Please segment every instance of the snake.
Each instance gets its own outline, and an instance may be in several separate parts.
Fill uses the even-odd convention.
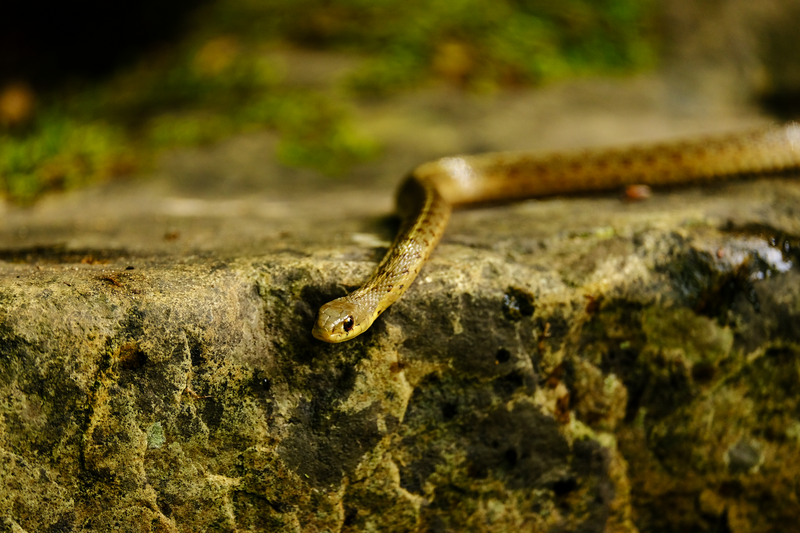
[[[360,288],[321,307],[312,330],[314,338],[331,343],[347,341],[360,335],[409,288],[443,235],[453,209],[475,205],[560,195],[609,191],[628,186],[667,186],[704,183],[734,178],[780,173],[800,169],[800,124],[791,122],[738,132],[640,145],[539,154],[530,152],[502,152],[440,158],[417,166],[401,183],[396,196],[396,210],[402,221],[395,239],[373,274]]]

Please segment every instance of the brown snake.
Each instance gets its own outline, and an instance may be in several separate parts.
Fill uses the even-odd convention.
[[[321,306],[312,333],[316,339],[336,343],[354,338],[368,329],[375,319],[407,290],[445,231],[452,208],[474,204],[571,193],[611,190],[627,185],[671,185],[715,181],[737,176],[777,172],[800,168],[800,124],[790,124],[728,135],[626,148],[582,151],[539,155],[523,152],[495,153],[473,156],[449,157],[422,164],[401,184],[397,196],[397,210],[403,221],[394,242],[370,279],[356,291]]]

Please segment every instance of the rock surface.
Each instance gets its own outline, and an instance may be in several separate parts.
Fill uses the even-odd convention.
[[[653,79],[623,83],[590,82],[478,100],[435,90],[359,111],[388,148],[385,159],[355,171],[349,183],[321,185],[317,175],[281,168],[272,160],[269,134],[235,139],[217,147],[165,156],[160,177],[49,199],[28,210],[6,207],[0,237],[0,531],[498,531],[767,531],[800,521],[797,483],[800,461],[800,181],[787,177],[660,191],[647,202],[625,203],[615,196],[558,198],[459,212],[413,288],[365,334],[349,343],[327,346],[309,335],[317,306],[358,286],[374,268],[393,235],[391,187],[412,165],[437,156],[477,150],[572,147],[592,143],[611,144],[758,124],[766,119],[746,111],[681,116]]]

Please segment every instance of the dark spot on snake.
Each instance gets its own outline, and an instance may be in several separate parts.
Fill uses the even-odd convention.
[[[352,331],[354,325],[354,321],[352,317],[348,316],[345,320],[343,324],[344,329],[347,333],[348,332]]]

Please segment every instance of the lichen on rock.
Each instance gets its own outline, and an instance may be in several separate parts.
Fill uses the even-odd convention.
[[[622,205],[607,197],[460,213],[414,287],[364,335],[344,345],[326,345],[308,334],[318,305],[341,293],[340,278],[355,285],[371,270],[381,253],[313,240],[286,251],[282,239],[265,245],[263,254],[196,256],[178,266],[154,254],[121,252],[98,262],[78,260],[89,252],[28,250],[0,268],[1,516],[8,531],[237,531],[579,531],[654,531],[727,524],[731,531],[763,531],[798,518],[795,500],[800,325],[799,222],[791,212],[800,194],[796,182],[774,180],[726,186],[707,198],[691,190],[654,197],[648,206]],[[510,217],[519,230],[497,242],[491,224],[508,225]],[[735,202],[749,202],[748,215],[717,216]],[[593,211],[591,225],[580,213]]]

